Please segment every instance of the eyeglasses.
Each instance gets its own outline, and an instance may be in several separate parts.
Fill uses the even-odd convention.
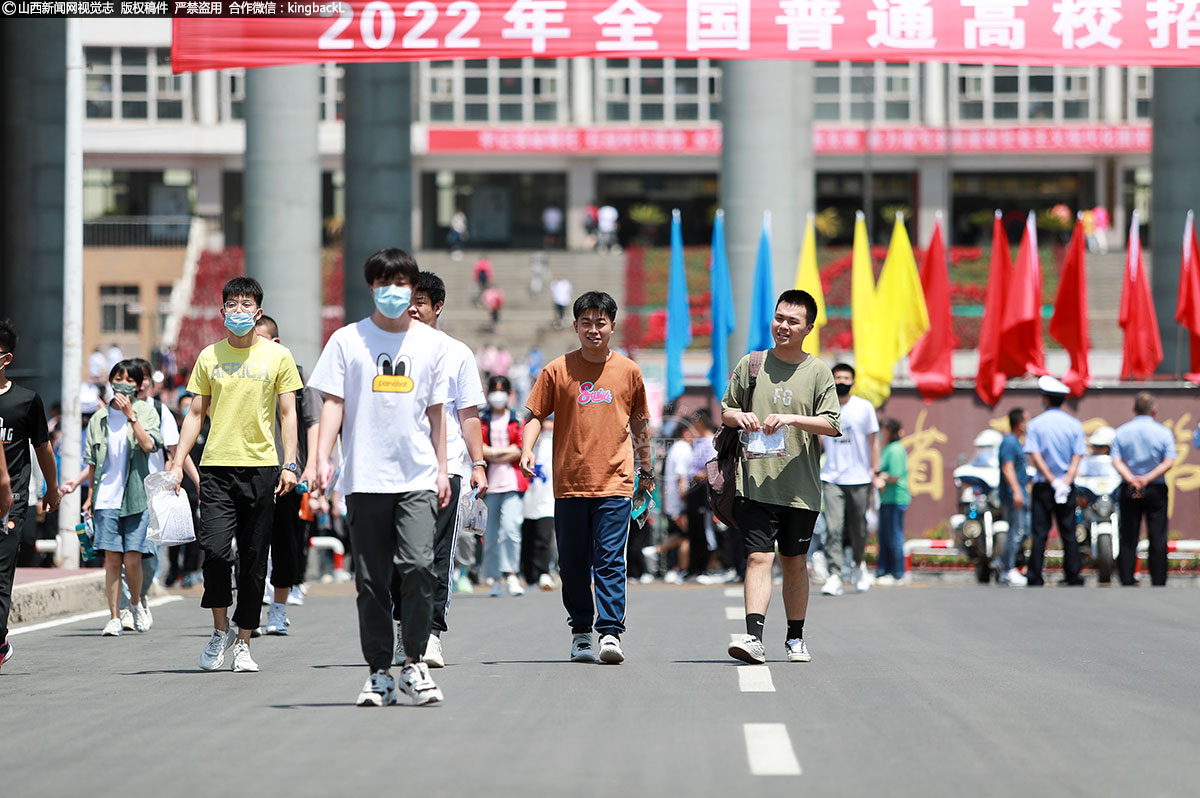
[[[223,307],[227,313],[239,310],[248,312],[252,312],[257,309],[257,303],[253,300],[244,300],[240,303],[232,300],[224,303]]]

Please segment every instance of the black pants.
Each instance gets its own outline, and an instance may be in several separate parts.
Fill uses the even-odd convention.
[[[299,518],[302,496],[294,490],[277,499],[273,520],[271,540],[271,585],[276,588],[290,588],[303,582],[304,567],[302,538],[308,525]]]
[[[691,487],[686,496],[686,511],[688,527],[689,552],[688,559],[688,576],[696,576],[706,572],[711,553],[707,536],[707,495],[705,485],[701,483]]]
[[[457,511],[462,478],[456,474],[449,477],[452,498],[446,508],[438,509],[434,541],[433,566],[436,583],[433,599],[433,610],[432,623],[433,633],[440,637],[441,633],[448,630],[447,620],[452,591],[451,586],[454,567],[453,556],[456,544],[457,528]],[[393,607],[393,620],[403,621],[402,602],[402,585],[398,572],[392,576],[391,590]]]
[[[632,579],[640,579],[648,570],[645,557],[642,553],[642,549],[649,545],[651,536],[650,521],[644,527],[631,520],[627,539],[626,550],[627,578]]]
[[[201,522],[196,539],[204,554],[204,590],[200,606],[207,608],[229,608],[233,603],[233,571],[236,559],[238,602],[232,620],[241,629],[257,629],[261,619],[261,600],[265,589],[267,564],[275,507],[275,490],[279,479],[280,467],[229,467],[210,466],[201,469],[200,499],[201,503]],[[237,542],[236,556],[232,545]]]
[[[549,573],[552,557],[554,533],[554,517],[549,517],[523,520],[522,532],[521,569],[526,582],[532,585],[536,583],[542,575]]]
[[[1065,504],[1055,504],[1053,486],[1048,483],[1035,483],[1030,493],[1031,509],[1031,549],[1027,572],[1029,586],[1040,586],[1044,584],[1042,572],[1052,519],[1056,524],[1062,542],[1064,578],[1068,585],[1082,585],[1080,553],[1076,535],[1076,517],[1077,497],[1073,487]]]
[[[1133,498],[1130,486],[1122,483],[1119,494],[1119,519],[1120,551],[1118,559],[1119,574],[1122,585],[1133,585],[1141,523],[1144,516],[1146,522],[1149,545],[1148,562],[1152,585],[1162,586],[1166,585],[1168,560],[1167,543],[1167,488],[1165,484],[1151,484],[1142,489],[1142,498]]]
[[[350,494],[347,498],[347,520],[354,559],[360,639],[364,659],[371,670],[388,669],[392,663],[394,636],[392,625],[392,585],[394,576],[399,576],[404,650],[411,657],[423,657],[431,633],[436,579],[433,571],[435,530],[437,519],[436,494],[431,491],[416,491],[399,494]]]
[[[10,528],[0,529],[0,646],[4,641],[8,632],[7,624],[11,608],[11,598],[17,564],[18,551],[21,545],[21,533],[28,510],[28,505],[22,492],[20,502],[15,502],[8,516]]]

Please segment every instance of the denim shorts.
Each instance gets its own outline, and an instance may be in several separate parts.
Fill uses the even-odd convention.
[[[94,515],[95,538],[93,546],[97,550],[119,552],[139,552],[143,554],[151,554],[155,551],[147,538],[149,515],[148,510],[138,514],[121,517],[119,510],[95,510]]]

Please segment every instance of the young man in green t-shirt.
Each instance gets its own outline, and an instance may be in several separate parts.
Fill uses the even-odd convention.
[[[258,337],[254,329],[262,314],[263,289],[255,279],[237,276],[226,283],[222,292],[222,312],[229,336],[199,353],[187,389],[196,395],[182,425],[177,453],[171,469],[181,485],[183,465],[196,441],[206,414],[211,414],[211,424],[200,465],[201,522],[196,536],[204,553],[204,590],[201,606],[212,610],[214,630],[198,664],[202,670],[220,669],[230,645],[234,649],[232,669],[236,672],[257,672],[259,668],[250,655],[249,640],[259,625],[276,497],[292,490],[298,482],[295,392],[304,387],[290,351],[276,342]],[[228,609],[232,604],[233,540],[237,539],[238,605],[232,619],[237,631],[229,624]],[[282,468],[275,444],[275,411],[278,404],[285,453]]]
[[[747,634],[729,644],[729,655],[752,665],[766,661],[762,635],[772,587],[772,568],[777,545],[782,559],[784,604],[787,615],[786,655],[790,662],[808,662],[811,658],[802,637],[809,590],[806,558],[821,505],[820,457],[822,448],[817,436],[841,436],[840,411],[831,370],[824,362],[803,350],[804,339],[813,329],[817,311],[815,300],[806,291],[788,290],[779,296],[771,329],[775,346],[767,352],[749,403],[750,355],[743,357],[734,370],[722,404],[724,424],[750,436],[771,435],[784,430],[784,455],[741,460],[735,514],[748,553],[744,590]]]

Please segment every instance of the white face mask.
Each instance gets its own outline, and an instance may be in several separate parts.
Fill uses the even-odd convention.
[[[507,406],[508,395],[506,392],[500,391],[495,391],[488,394],[487,399],[489,404],[492,408],[497,410],[502,409]]]

